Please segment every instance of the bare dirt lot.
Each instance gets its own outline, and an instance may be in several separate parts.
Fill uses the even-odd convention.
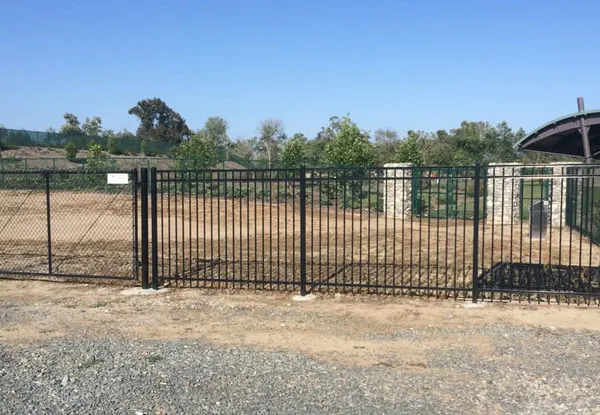
[[[464,302],[365,296],[318,297],[313,303],[295,303],[288,294],[265,294],[181,289],[153,296],[123,296],[118,287],[0,280],[0,392],[4,398],[0,413],[142,413],[161,414],[184,413],[419,413],[598,413],[600,360],[600,311],[596,308],[509,304],[490,304],[482,308],[464,308]]]

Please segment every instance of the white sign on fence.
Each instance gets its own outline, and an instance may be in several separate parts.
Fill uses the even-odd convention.
[[[107,184],[128,184],[129,182],[129,174],[127,173],[108,173],[107,176]]]

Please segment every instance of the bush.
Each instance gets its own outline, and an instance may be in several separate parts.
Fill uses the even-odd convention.
[[[93,171],[107,171],[110,167],[110,161],[108,155],[102,146],[94,143],[90,143],[88,147],[88,157],[86,163],[86,168]]]
[[[74,143],[70,142],[68,142],[65,146],[66,156],[68,160],[73,161],[76,157],[77,149]]]
[[[383,198],[382,194],[379,194],[375,195],[371,195],[368,200],[368,209],[376,212],[383,212]]]
[[[109,153],[112,154],[118,154],[117,144],[117,140],[115,136],[109,136],[107,139],[107,148]]]
[[[145,154],[143,155],[148,155],[149,146],[148,142],[149,141],[145,139],[141,141],[140,148],[141,153]]]

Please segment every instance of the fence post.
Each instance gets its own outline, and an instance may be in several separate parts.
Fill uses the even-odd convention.
[[[479,238],[480,200],[479,202],[480,195],[481,173],[481,167],[478,162],[475,166],[474,200],[473,237],[473,265],[472,288],[472,302],[476,304],[478,297],[478,279],[479,275],[478,268]]]
[[[301,167],[299,172],[300,176],[300,295],[304,297],[307,293],[306,262],[307,261],[306,256],[306,167]]]
[[[134,168],[131,172],[132,186],[132,206],[133,224],[132,228],[133,244],[133,267],[132,272],[136,279],[139,275],[139,249],[138,226],[139,222],[138,199],[139,184],[138,175],[138,170]]]
[[[158,246],[157,223],[157,168],[153,167],[150,174],[151,184],[151,234],[152,246],[151,244],[152,278],[151,283],[153,289],[158,290]]]
[[[142,223],[141,232],[142,242],[141,246],[142,252],[142,289],[149,289],[148,272],[148,170],[145,168],[141,168],[141,219]]]
[[[45,175],[46,183],[46,199],[47,221],[47,234],[48,256],[48,273],[52,275],[52,247],[51,224],[51,216],[50,193],[50,173],[46,171]]]

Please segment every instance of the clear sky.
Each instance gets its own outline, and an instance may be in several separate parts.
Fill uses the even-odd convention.
[[[363,129],[393,128],[402,133],[409,129],[432,130],[453,128],[463,120],[497,122],[505,120],[512,126],[530,130],[553,118],[576,111],[576,97],[585,96],[587,109],[600,108],[600,50],[597,23],[600,7],[599,1],[534,0],[330,1],[324,0],[170,1],[160,0],[76,1],[56,0],[50,1],[0,0],[0,122],[9,128],[42,129],[61,126],[63,112],[74,112],[82,121],[87,116],[100,115],[106,128],[135,130],[138,121],[126,111],[145,97],[160,97],[185,118],[192,129],[200,128],[208,116],[220,115],[229,121],[231,137],[254,135],[261,119],[281,118],[288,133],[302,132],[312,138],[331,115],[349,114]]]

